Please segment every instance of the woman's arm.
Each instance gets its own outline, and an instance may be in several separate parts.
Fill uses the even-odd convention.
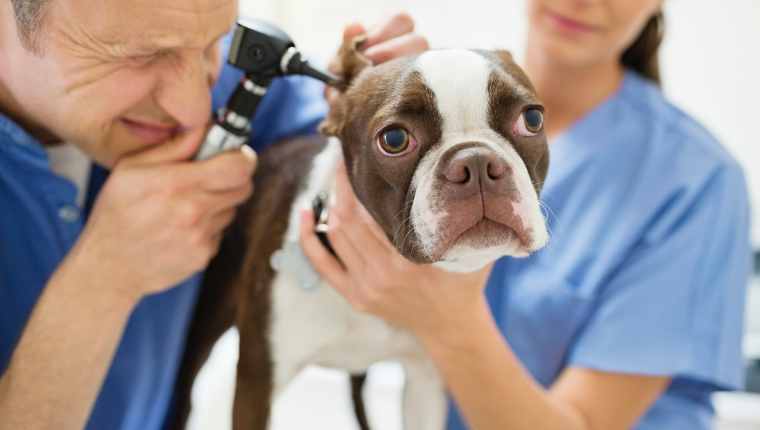
[[[484,299],[478,309],[472,311],[466,324],[442,330],[440,335],[431,333],[421,340],[437,366],[471,428],[482,429],[560,429],[564,430],[607,429],[626,429],[631,428],[668,385],[670,378],[601,372],[582,368],[567,368],[550,389],[546,390],[533,380],[509,347],[492,318]]]
[[[477,429],[604,429],[627,428],[632,426],[667,386],[670,378],[626,375],[571,368],[565,371],[550,390],[546,390],[533,380],[510,349],[493,320],[483,293],[489,270],[468,274],[447,273],[433,267],[412,264],[399,255],[374,221],[353,195],[341,162],[337,177],[337,204],[330,212],[328,236],[342,263],[325,250],[313,232],[313,215],[304,213],[300,234],[303,248],[323,278],[359,310],[367,312],[410,330],[419,338],[434,361],[470,426]]]

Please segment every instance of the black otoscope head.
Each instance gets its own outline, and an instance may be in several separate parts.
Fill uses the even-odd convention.
[[[309,76],[324,82],[329,85],[335,85],[339,83],[338,79],[325,72],[316,69],[303,59],[292,40],[283,30],[269,23],[254,19],[241,19],[237,25],[233,37],[228,58],[228,62],[232,65],[243,70],[254,81],[266,83],[279,76],[298,74]]]

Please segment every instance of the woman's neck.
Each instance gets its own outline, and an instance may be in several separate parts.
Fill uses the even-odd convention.
[[[624,69],[617,61],[606,62],[588,66],[576,67],[554,61],[541,54],[539,49],[532,49],[529,41],[526,56],[525,69],[536,88],[539,96],[546,109],[546,132],[550,140],[568,128],[613,94],[619,87],[623,79]]]

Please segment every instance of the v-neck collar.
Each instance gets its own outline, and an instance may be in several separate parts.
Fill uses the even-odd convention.
[[[615,127],[612,123],[605,122],[605,119],[614,117],[612,113],[616,110],[624,92],[633,84],[635,77],[631,71],[626,70],[619,86],[613,93],[557,136],[549,143],[550,159],[550,165],[544,188],[549,193],[554,185],[560,183],[568,174],[576,169],[585,161],[593,155],[598,145],[605,143],[604,139],[595,139],[595,137],[604,134],[599,132],[599,127]]]

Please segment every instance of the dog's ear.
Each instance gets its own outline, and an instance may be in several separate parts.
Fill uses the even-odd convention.
[[[502,67],[514,78],[518,80],[522,85],[535,91],[535,88],[523,69],[518,65],[510,51],[502,49],[499,49],[492,51],[494,56],[500,62]]]
[[[496,49],[493,51],[495,55],[503,61],[506,62],[514,62],[513,54],[509,51],[504,49]]]
[[[345,91],[354,79],[361,71],[368,67],[372,66],[371,60],[359,51],[363,44],[367,43],[367,34],[362,34],[351,39],[344,41],[340,48],[333,64],[331,64],[331,69],[341,80],[341,84],[337,86],[339,90]]]
[[[501,64],[502,67],[506,68],[510,67],[515,64],[514,58],[511,52],[502,48],[490,50],[476,50],[488,58],[496,62],[496,64]]]
[[[358,50],[367,40],[367,35],[361,35],[343,42],[339,50],[335,60],[330,66],[330,70],[340,78],[341,82],[333,88],[328,89],[327,96],[330,106],[330,110],[326,118],[319,126],[319,131],[323,134],[329,136],[337,136],[343,127],[346,114],[346,110],[344,93],[361,71],[368,67],[372,66],[372,62]]]

